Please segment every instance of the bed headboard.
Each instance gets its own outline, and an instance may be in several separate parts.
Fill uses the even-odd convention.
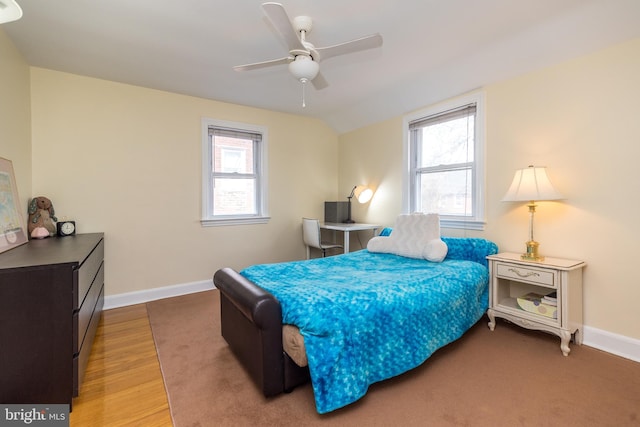
[[[479,238],[449,237],[440,237],[448,245],[448,251],[446,259],[469,260],[480,263],[486,267],[488,267],[488,260],[485,258],[489,255],[492,255],[498,253],[498,246],[493,242],[485,239]]]

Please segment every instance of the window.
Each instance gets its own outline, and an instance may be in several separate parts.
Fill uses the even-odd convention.
[[[266,208],[266,154],[267,134],[266,129],[258,126],[207,119],[203,119],[203,176],[202,225],[224,225],[248,223],[265,223],[268,219]]]
[[[484,175],[484,143],[483,139],[484,107],[483,97],[478,93],[440,107],[426,110],[405,118],[405,153],[407,166],[404,193],[404,207],[407,212],[439,213],[442,227],[473,229],[482,230],[484,225],[483,193]]]

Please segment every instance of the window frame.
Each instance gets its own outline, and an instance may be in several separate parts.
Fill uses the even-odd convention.
[[[268,149],[268,132],[266,127],[257,125],[206,118],[202,118],[202,177],[201,226],[217,226],[267,223],[270,218],[268,212],[267,157]],[[213,156],[211,138],[209,134],[209,128],[218,128],[257,134],[261,134],[261,141],[254,145],[254,164],[256,179],[256,214],[213,215],[213,181],[214,177],[212,167]]]
[[[476,105],[474,136],[474,160],[471,168],[473,181],[472,192],[472,209],[471,216],[465,217],[450,215],[440,215],[441,227],[446,228],[474,230],[483,230],[486,223],[485,216],[485,184],[486,180],[485,169],[485,98],[484,92],[475,92],[417,111],[403,117],[403,171],[402,194],[402,213],[410,213],[415,211],[416,202],[415,197],[417,175],[414,176],[415,157],[418,153],[411,140],[410,124],[416,121],[474,104]]]

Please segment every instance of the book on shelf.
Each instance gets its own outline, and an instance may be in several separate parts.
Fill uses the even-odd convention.
[[[539,294],[535,293],[529,293],[519,297],[517,297],[517,303],[520,308],[528,312],[544,316],[550,318],[557,319],[557,306],[550,305],[543,302],[544,295]]]
[[[541,302],[548,305],[557,306],[557,291],[556,293],[555,291],[551,293],[543,296],[541,300]]]

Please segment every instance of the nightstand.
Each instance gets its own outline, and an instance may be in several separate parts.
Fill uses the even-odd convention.
[[[490,320],[488,326],[493,331],[496,324],[495,317],[504,318],[524,328],[547,331],[557,335],[561,338],[560,348],[564,356],[568,356],[570,350],[569,345],[572,335],[576,344],[582,345],[583,312],[582,307],[582,272],[586,264],[581,261],[547,257],[544,261],[538,262],[524,261],[517,253],[501,253],[488,256],[490,272],[490,288],[489,307],[487,314]],[[518,299],[530,294],[547,295],[556,291],[557,309],[555,318],[522,309],[518,303]]]

